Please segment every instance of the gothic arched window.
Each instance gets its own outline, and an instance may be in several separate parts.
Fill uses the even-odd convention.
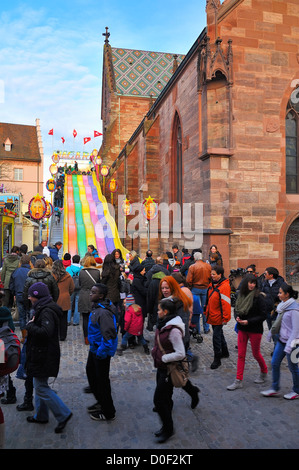
[[[295,98],[296,94],[293,93],[291,98],[288,104],[285,124],[286,132],[286,192],[291,194],[295,194],[299,193],[299,122],[299,100]]]
[[[171,198],[171,202],[177,202],[182,208],[183,198],[183,174],[182,151],[182,131],[179,117],[177,113],[176,113],[174,121],[173,133],[172,158]]]

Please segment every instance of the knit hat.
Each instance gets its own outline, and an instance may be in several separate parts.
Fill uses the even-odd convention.
[[[126,306],[127,308],[131,305],[135,303],[135,301],[134,296],[130,293],[129,293],[126,298]]]
[[[48,288],[47,285],[41,282],[37,282],[30,286],[28,292],[28,297],[34,297],[39,299],[50,296],[50,293]]]

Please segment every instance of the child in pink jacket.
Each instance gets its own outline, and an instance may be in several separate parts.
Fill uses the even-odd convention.
[[[123,350],[127,349],[127,342],[130,337],[137,336],[138,342],[142,344],[146,354],[150,354],[150,352],[146,341],[143,336],[143,319],[142,310],[140,306],[136,304],[131,304],[126,310],[124,318],[124,329],[125,333],[122,338],[120,348],[118,351],[118,355],[122,355]]]

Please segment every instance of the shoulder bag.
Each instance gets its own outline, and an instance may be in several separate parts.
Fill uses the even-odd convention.
[[[167,363],[168,374],[171,378],[172,383],[175,388],[181,388],[185,386],[186,385],[189,378],[189,367],[187,358],[185,357],[184,359],[179,361],[175,361]],[[162,348],[159,337],[159,334],[157,334],[157,339],[158,345],[163,355],[166,354],[165,350]]]

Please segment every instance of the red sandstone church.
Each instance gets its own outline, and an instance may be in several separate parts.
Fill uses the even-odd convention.
[[[287,276],[299,254],[299,6],[298,0],[206,0],[207,25],[185,56],[170,54],[113,48],[109,41],[110,34],[106,28],[104,51],[102,101],[103,143],[99,153],[110,169],[109,178],[117,180],[120,194],[125,194],[130,201],[141,201],[150,196],[160,203],[201,204],[203,208],[203,252],[206,257],[210,244],[215,243],[223,256],[225,271],[255,263],[260,274],[267,266],[276,266],[282,275]],[[151,248],[156,255],[171,247],[173,240],[182,248],[186,245],[186,236],[177,237],[174,228],[176,214],[170,221],[170,234],[168,238],[159,237],[151,239]],[[146,239],[136,238],[132,243],[132,247],[141,254],[145,252],[147,245]],[[131,242],[127,237],[126,246],[131,249]]]

